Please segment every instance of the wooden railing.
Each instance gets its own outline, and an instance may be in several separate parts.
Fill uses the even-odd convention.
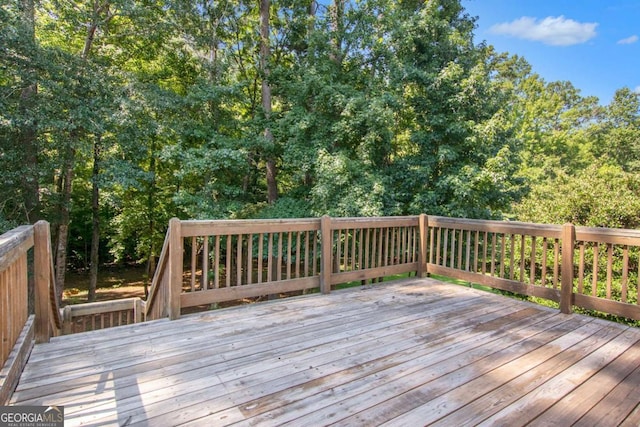
[[[520,294],[541,297],[560,303],[561,297],[560,286],[562,226],[532,224],[515,222],[459,219],[429,216],[428,221],[428,272],[496,288]]]
[[[5,404],[16,385],[20,374],[31,350],[34,342],[47,342],[51,336],[59,335],[62,325],[59,310],[56,302],[49,226],[47,222],[41,221],[33,226],[22,226],[0,236],[0,405]],[[34,315],[29,315],[29,271],[33,271],[34,295]]]
[[[281,220],[241,220],[189,221],[171,220],[169,230],[147,302],[147,319],[154,319],[167,316],[173,319],[179,317],[182,309],[238,299],[279,294],[317,288],[326,293],[335,285],[353,281],[364,281],[399,273],[423,271],[425,263],[419,260],[421,240],[420,217],[366,218],[334,218]]]
[[[225,301],[318,288],[326,293],[339,283],[363,281],[404,273],[437,274],[519,294],[547,299],[558,303],[562,312],[569,313],[574,306],[640,321],[638,290],[640,271],[640,231],[617,230],[503,221],[472,220],[421,215],[408,217],[366,218],[335,218],[280,220],[171,221],[147,304],[147,319],[178,318],[182,309]]]
[[[640,301],[638,297],[640,270],[640,232],[635,230],[578,227],[568,224],[563,226],[497,221],[487,221],[433,217],[428,217],[428,272],[529,296],[541,297],[559,303],[563,312],[570,312],[573,306],[640,321]]]
[[[518,222],[459,219],[421,215],[406,217],[367,218],[333,218],[270,220],[171,221],[147,302],[131,299],[65,307],[65,327],[55,298],[49,226],[44,220],[32,226],[22,226],[0,237],[0,404],[4,403],[16,381],[34,342],[45,342],[56,334],[98,329],[165,317],[176,319],[183,309],[231,300],[318,289],[325,294],[341,283],[374,281],[394,274],[414,273],[421,277],[428,273],[441,275],[520,294],[558,302],[561,312],[570,313],[574,307],[640,320],[640,231],[522,223]],[[34,282],[34,314],[29,316],[29,276]]]
[[[169,269],[169,251],[170,237],[172,233],[172,227],[179,227],[179,222],[172,220],[169,225],[158,262],[156,268],[152,282],[151,288],[147,297],[145,309],[145,318],[150,319],[159,319],[169,316],[169,307],[170,303],[169,296],[169,292],[171,288]],[[174,252],[174,258],[176,257]]]
[[[600,228],[575,227],[573,258],[574,269],[573,288],[574,292],[572,301],[575,306],[633,319],[640,320],[640,301],[638,297],[640,281],[640,231]]]
[[[141,298],[134,297],[109,301],[105,301],[70,305],[65,306],[63,310],[63,334],[78,333],[143,322],[145,319],[145,303]]]
[[[326,218],[330,223],[331,234],[330,239],[332,243],[331,250],[324,259],[332,259],[333,267],[327,280],[333,285],[376,278],[381,278],[398,274],[414,272],[421,274],[424,270],[424,263],[420,262],[420,252],[421,243],[420,222],[422,217],[414,216],[412,217],[365,218]]]

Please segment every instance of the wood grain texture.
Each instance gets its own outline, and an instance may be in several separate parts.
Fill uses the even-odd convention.
[[[640,333],[638,329],[575,314],[564,314],[549,308],[427,278],[415,278],[319,294],[302,296],[181,317],[174,321],[163,320],[55,338],[48,344],[36,345],[10,403],[64,405],[66,425],[281,425],[463,425],[484,424],[522,425],[528,422],[544,425],[556,422],[595,424],[610,417],[617,424],[636,420],[640,386]]]

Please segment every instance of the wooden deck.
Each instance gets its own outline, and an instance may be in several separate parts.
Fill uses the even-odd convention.
[[[64,405],[66,425],[129,425],[172,426],[181,424],[210,426],[229,425],[377,425],[414,426],[431,424],[446,426],[475,425],[638,425],[640,421],[640,330],[580,315],[564,315],[552,309],[430,279],[410,279],[379,285],[293,298],[187,316],[175,321],[164,320],[56,338],[48,344],[36,344],[11,403],[15,404]]]

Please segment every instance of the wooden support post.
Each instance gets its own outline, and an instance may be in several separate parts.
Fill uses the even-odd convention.
[[[138,298],[134,300],[133,306],[134,318],[134,323],[139,323],[144,321],[145,303],[144,301]]]
[[[34,265],[35,287],[35,339],[37,343],[48,343],[51,336],[50,323],[51,325],[49,302],[49,287],[52,281],[50,264],[52,259],[51,254],[49,224],[45,221],[40,220],[34,226]]]
[[[572,224],[568,223],[563,226],[562,237],[562,258],[561,287],[560,309],[562,313],[568,314],[572,312],[574,265],[573,260],[575,241],[575,228]]]
[[[67,306],[63,308],[62,312],[63,324],[63,328],[62,333],[65,335],[72,334],[74,331],[72,307],[71,306]]]
[[[180,301],[180,297],[182,290],[183,268],[183,239],[181,231],[181,224],[180,220],[176,218],[171,218],[169,225],[169,274],[168,307],[169,319],[174,320],[180,317],[181,308]]]
[[[427,260],[426,256],[427,252],[427,246],[428,224],[428,218],[426,214],[420,214],[419,219],[419,261],[417,274],[421,279],[427,275]]]
[[[331,224],[331,218],[326,215],[321,218],[321,263],[320,286],[321,292],[326,294],[330,292],[331,288],[332,264],[332,254],[333,242]]]

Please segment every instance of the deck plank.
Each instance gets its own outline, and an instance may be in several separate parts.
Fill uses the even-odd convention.
[[[174,321],[159,321],[55,338],[50,344],[36,345],[12,399],[12,404],[64,405],[66,425],[274,425],[450,425],[497,424],[522,425],[529,421],[545,426],[560,421],[564,424],[593,425],[604,421],[620,424],[637,420],[640,385],[640,330],[585,316],[560,314],[557,310],[431,279],[414,278],[367,287],[292,298],[186,316]]]
[[[308,371],[315,371],[325,368],[321,380],[311,384],[307,381],[289,381],[279,385],[271,383],[263,385],[248,378],[226,384],[232,397],[237,405],[243,406],[247,416],[249,411],[261,408],[260,396],[266,394],[265,399],[270,400],[272,394],[282,389],[291,391],[294,387],[299,393],[312,388],[317,394],[317,384],[326,387],[327,368],[333,371],[341,369],[335,376],[344,381],[346,376],[344,370],[350,368],[357,367],[357,372],[362,372],[364,364],[372,360],[377,361],[369,367],[374,369],[387,366],[390,361],[382,362],[380,359],[397,355],[400,349],[408,358],[408,363],[416,364],[415,348],[422,339],[416,340],[415,334],[406,341],[413,348],[405,349],[403,347],[390,345],[380,340],[376,340],[370,349],[349,348],[346,353],[332,352],[326,360],[319,360],[325,364],[319,366],[316,359],[310,361]],[[213,411],[207,409],[207,405],[194,405],[177,415],[176,419],[170,418],[171,424],[183,421],[185,417],[195,417],[209,414]],[[210,417],[199,421],[215,424],[221,419],[227,420],[225,413],[218,414],[214,412]],[[450,343],[455,343],[455,339],[445,339]],[[307,370],[307,365],[302,365],[303,369]],[[267,373],[266,380],[272,375]],[[435,345],[430,350],[436,350]],[[342,355],[347,357],[341,359]]]
[[[352,331],[351,335],[342,337],[338,331],[327,335],[322,342],[309,341],[302,351],[297,348],[281,346],[278,353],[270,358],[264,358],[260,364],[240,363],[234,365],[228,363],[219,370],[206,369],[202,372],[203,376],[219,375],[225,384],[219,388],[220,394],[216,400],[215,388],[210,388],[201,397],[193,396],[192,390],[198,389],[198,384],[184,384],[170,391],[172,398],[182,400],[186,406],[181,408],[180,415],[184,417],[193,412],[204,411],[206,415],[210,411],[201,405],[202,399],[209,405],[219,409],[219,400],[226,400],[228,393],[239,390],[250,389],[254,392],[259,389],[262,382],[272,380],[274,372],[288,366],[289,378],[292,372],[309,375],[308,371],[317,372],[321,363],[332,363],[336,367],[336,352],[343,351],[359,356],[370,347],[375,350],[396,348],[393,346],[417,347],[414,337],[407,333],[402,334],[402,330],[395,331],[386,324],[387,332],[392,332],[386,336],[379,333],[370,337],[362,333],[362,328]],[[155,416],[164,415],[167,408],[161,400],[157,405],[145,408],[147,418],[156,410]],[[422,312],[421,317],[431,317],[440,314],[440,317],[446,317],[454,305],[449,305],[438,310],[434,309],[427,315]],[[377,323],[372,322],[372,326],[379,325],[384,318],[379,316]],[[357,364],[357,360],[350,360],[348,367]],[[420,328],[424,321],[418,323],[414,322],[414,327]],[[354,324],[341,324],[351,330]],[[163,421],[169,421],[171,417],[163,417]],[[207,384],[200,384],[201,387],[207,388]],[[171,419],[170,425],[178,422]],[[400,325],[406,328],[408,323]],[[269,384],[269,389],[276,386]],[[315,369],[307,369],[311,365]]]
[[[551,408],[535,419],[536,425],[547,426],[560,425],[572,425],[581,418],[585,410],[590,409],[603,399],[607,394],[625,380],[634,370],[640,359],[640,342],[637,341],[621,355],[598,371],[564,398],[555,403]],[[608,416],[607,421],[612,423],[612,417]]]
[[[196,366],[201,366],[205,363],[225,364],[226,370],[235,363],[229,360],[249,357],[242,349],[249,349],[256,358],[265,358],[269,352],[279,353],[287,343],[297,346],[309,346],[309,337],[316,338],[326,337],[336,339],[335,332],[327,329],[327,323],[315,324],[299,324],[296,319],[283,326],[279,324],[278,331],[267,335],[270,340],[263,340],[265,334],[227,334],[218,338],[200,333],[202,341],[197,341],[188,346],[181,345],[181,341],[177,340],[177,349],[169,346],[169,351],[163,351],[155,345],[152,353],[126,359],[119,356],[115,357],[110,353],[100,354],[101,365],[108,364],[120,379],[126,374],[119,369],[126,369],[134,362],[137,369],[128,375],[138,374],[147,370],[154,370],[166,365],[184,367],[186,371],[194,367],[184,364],[192,362]],[[21,385],[15,395],[22,400],[33,399],[34,394],[49,393],[53,390],[73,388],[75,378],[82,378],[82,372],[95,378],[100,375],[101,366],[95,366],[96,353],[91,353],[92,357],[87,362],[88,370],[83,370],[85,366],[79,366],[77,370],[70,369],[71,379],[59,374],[55,377],[48,376],[49,367],[41,364],[30,367],[37,372],[25,373],[22,380],[28,380],[29,384]],[[369,316],[352,322],[345,322],[348,318],[342,310],[340,319],[334,319],[332,324],[336,326],[349,324],[350,328],[370,323]],[[426,306],[419,306],[414,308],[402,309],[398,315],[400,320],[412,311],[420,313]],[[465,309],[465,300],[461,298],[449,305],[454,308],[462,304],[458,309]],[[378,306],[375,311],[378,319],[384,319],[386,311]],[[175,330],[175,335],[182,335],[182,330]],[[46,383],[51,383],[49,390],[45,389]],[[153,339],[148,339],[148,343],[153,343]],[[258,341],[259,346],[252,345]],[[31,395],[25,390],[31,390]],[[434,308],[433,313],[438,313]],[[44,378],[44,382],[38,379]],[[209,357],[213,354],[214,358]]]
[[[527,366],[511,371],[514,366],[506,365],[492,374],[492,378],[497,379],[499,386],[489,391],[490,383],[483,388],[478,388],[476,384],[470,383],[467,387],[454,390],[449,395],[442,395],[463,403],[471,399],[470,402],[433,423],[434,426],[469,425],[475,425],[502,409],[506,407],[521,397],[557,375],[581,359],[583,355],[607,342],[618,332],[594,321],[582,327],[576,328],[575,333],[566,335],[545,345],[531,354],[534,360]],[[517,360],[518,364],[525,358]]]
[[[215,346],[219,352],[224,352],[226,345],[235,349],[238,341],[247,341],[258,340],[267,337],[271,340],[283,338],[291,338],[297,334],[316,335],[324,330],[330,330],[333,325],[343,324],[353,318],[360,323],[364,323],[374,314],[378,317],[397,312],[396,306],[402,306],[411,311],[412,305],[399,300],[393,305],[378,301],[376,304],[364,304],[360,300],[331,309],[311,307],[307,314],[293,315],[286,311],[275,310],[269,317],[256,322],[249,312],[244,312],[241,317],[230,324],[212,321],[200,323],[195,330],[186,329],[182,323],[170,324],[157,333],[145,333],[132,342],[129,337],[119,344],[117,340],[109,340],[110,347],[95,348],[88,345],[82,355],[91,354],[91,359],[77,360],[72,356],[65,357],[63,363],[56,364],[54,359],[39,360],[30,365],[31,370],[23,375],[23,379],[39,387],[52,380],[52,375],[56,375],[57,380],[68,377],[80,377],[102,369],[94,363],[96,357],[104,364],[117,363],[124,366],[130,365],[133,360],[139,362],[148,358],[155,360],[161,357],[169,357],[174,354],[181,354],[203,346]],[[463,299],[454,299],[443,293],[430,300],[424,299],[424,306],[450,298],[453,304],[464,303]],[[203,336],[207,338],[204,344],[199,338]],[[412,309],[416,310],[421,310],[420,304]]]
[[[513,425],[513,423],[526,423],[532,421],[540,414],[546,410],[558,400],[565,396],[612,360],[616,358],[635,343],[639,338],[637,333],[623,333],[616,336],[611,340],[587,355],[576,363],[533,391],[527,394],[511,405],[488,418],[478,425]]]
[[[533,352],[544,343],[557,339],[572,331],[573,325],[560,315],[556,322],[540,322],[534,325],[528,324],[521,330],[517,331],[512,327],[509,334],[496,341],[488,343],[488,351],[483,352],[472,358],[473,353],[466,355],[462,360],[455,363],[448,362],[452,369],[448,368],[438,367],[438,371],[445,374],[434,379],[425,376],[417,386],[402,393],[397,393],[382,403],[373,407],[364,407],[357,413],[340,421],[337,425],[369,424],[379,425],[398,417],[392,424],[397,425],[414,425],[433,421],[442,416],[441,411],[451,411],[448,398],[440,401],[439,397],[453,389],[462,387],[467,391],[467,384],[471,384],[469,390],[472,394],[474,387],[482,387],[482,382],[496,370],[509,363],[515,364],[517,359]]]

